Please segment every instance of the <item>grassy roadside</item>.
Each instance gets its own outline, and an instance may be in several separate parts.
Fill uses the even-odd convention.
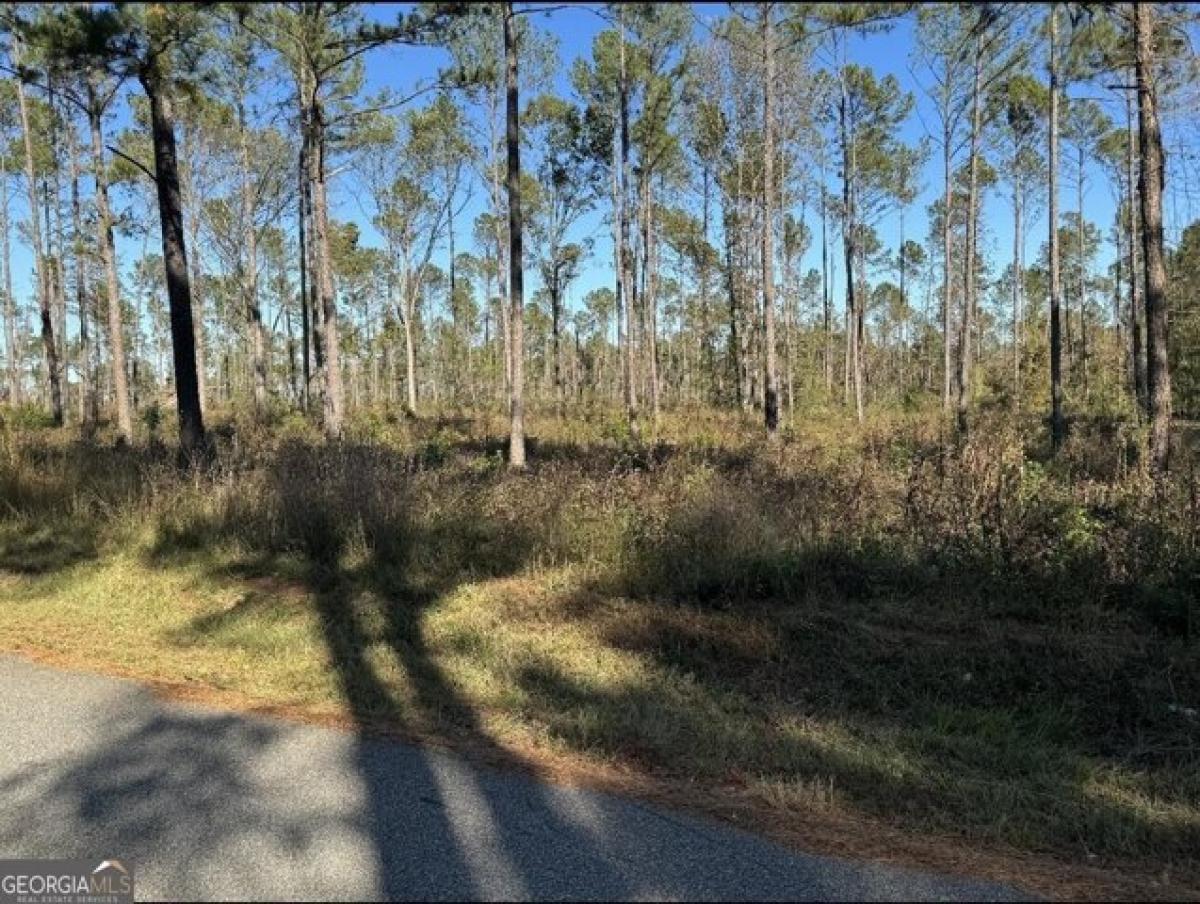
[[[1144,498],[1134,473],[1103,473],[1096,448],[1080,449],[1071,483],[1039,464],[1013,431],[984,431],[978,444],[938,458],[925,424],[882,424],[854,440],[799,434],[775,457],[725,423],[679,425],[674,443],[636,451],[602,435],[565,435],[546,423],[532,474],[506,475],[486,424],[429,424],[408,435],[375,434],[332,449],[286,429],[228,444],[219,474],[180,478],[152,451],[114,452],[37,437],[8,438],[0,471],[0,647],[187,688],[208,698],[448,743],[489,758],[689,804],[820,850],[893,857],[1015,881],[1049,894],[1198,895],[1200,836],[1200,727],[1185,710],[1200,698],[1200,663],[1186,600],[1195,554],[1186,510]]]

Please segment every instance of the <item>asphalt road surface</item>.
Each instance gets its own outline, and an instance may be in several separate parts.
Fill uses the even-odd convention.
[[[542,783],[526,776],[480,768],[448,754],[338,731],[164,701],[134,683],[95,675],[61,671],[0,654],[0,857],[113,858],[134,866],[137,899],[356,899],[743,899],[1008,900],[1022,897],[1012,889],[877,865],[798,854],[736,829],[657,809],[611,795]]]

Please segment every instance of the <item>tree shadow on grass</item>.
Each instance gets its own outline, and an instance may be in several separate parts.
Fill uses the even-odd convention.
[[[310,596],[344,704],[360,732],[352,755],[365,792],[365,822],[371,829],[384,899],[438,897],[505,898],[578,896],[575,872],[586,869],[591,896],[624,898],[637,893],[607,856],[609,826],[563,805],[556,791],[528,781],[515,786],[492,781],[444,756],[409,754],[400,776],[380,735],[399,733],[449,741],[467,739],[474,749],[509,763],[520,758],[494,744],[475,712],[448,681],[427,648],[422,625],[425,610],[474,574],[472,563],[485,563],[492,573],[519,568],[526,548],[520,535],[506,534],[502,555],[493,548],[494,528],[456,514],[421,523],[408,504],[404,462],[378,450],[292,449],[269,468],[266,507],[207,524],[191,524],[187,534],[165,535],[151,557],[163,561],[185,547],[219,544],[235,536],[253,552],[240,565],[247,577],[271,573],[273,559],[280,554],[301,555],[301,578]],[[188,632],[194,636],[216,631],[263,602],[251,594],[241,610],[195,620]],[[415,808],[428,826],[415,838],[399,826]],[[528,841],[533,834],[559,851],[551,858]],[[284,531],[274,530],[259,518],[282,519]],[[490,548],[481,558],[479,543]]]
[[[788,543],[771,509],[787,502],[742,492],[728,524],[724,501],[683,511],[664,531],[641,536],[615,573],[607,572],[562,609],[572,623],[593,632],[600,647],[632,653],[668,680],[599,686],[522,650],[512,673],[534,719],[570,749],[607,755],[685,779],[722,783],[733,773],[777,788],[792,807],[814,804],[830,783],[839,800],[893,823],[1062,853],[1157,857],[1193,868],[1200,831],[1190,818],[1200,796],[1188,765],[1197,762],[1195,730],[1165,704],[1191,700],[1192,677],[1170,676],[1171,641],[1147,633],[1107,639],[1093,627],[1068,630],[1037,601],[1044,587],[1037,573],[998,573],[993,555],[934,562],[903,555],[887,544]],[[377,447],[294,448],[268,464],[265,497],[181,535],[164,534],[160,556],[180,546],[239,542],[246,577],[271,573],[277,555],[297,556],[347,708],[364,735],[391,728],[464,745],[518,766],[522,758],[497,744],[470,700],[447,678],[423,630],[429,608],[468,582],[516,574],[539,551],[544,525],[506,519],[470,507],[418,496],[404,458]],[[753,624],[769,640],[759,651],[741,635]],[[981,588],[1003,588],[1014,597],[997,606]],[[623,597],[619,611],[594,602]],[[193,626],[200,634],[220,627],[200,621]],[[682,675],[692,691],[676,693]]]
[[[385,897],[450,896],[544,898],[718,897],[742,898],[990,896],[997,889],[952,883],[939,887],[926,877],[803,860],[757,840],[736,839],[620,801],[465,767],[462,762],[428,753],[406,764],[403,777],[380,765],[390,748],[375,736],[396,731],[465,747],[484,760],[537,772],[537,765],[495,739],[479,712],[443,670],[424,630],[428,610],[468,581],[515,574],[537,550],[537,540],[518,523],[470,507],[422,505],[405,478],[403,465],[378,449],[293,449],[269,465],[265,493],[250,507],[229,512],[182,532],[166,532],[152,556],[162,562],[182,546],[220,545],[234,538],[245,554],[238,566],[249,580],[271,573],[277,556],[301,557],[299,576],[310,596],[343,701],[360,732],[352,758],[365,786],[365,822],[371,826]],[[395,821],[411,810],[430,811],[440,847],[436,885],[414,868],[413,839],[396,837]],[[270,604],[268,596],[250,595],[228,612],[195,620],[188,634],[220,633],[230,622]],[[590,705],[563,690],[555,704],[564,710]],[[644,701],[631,692],[623,704],[639,707]],[[397,786],[426,790],[397,793]]]
[[[87,522],[56,521],[51,523],[33,523],[23,520],[0,522],[0,571],[27,576],[37,576],[53,574],[97,557],[97,533],[93,525]]]
[[[1076,623],[1056,612],[1043,575],[1013,570],[997,576],[993,556],[936,561],[902,554],[885,543],[850,545],[721,537],[728,527],[706,516],[671,520],[667,529],[639,539],[621,572],[596,578],[562,606],[567,622],[588,625],[600,643],[654,664],[653,677],[614,692],[579,680],[544,662],[526,668],[519,680],[540,706],[532,714],[570,742],[638,751],[649,767],[671,770],[674,762],[692,757],[686,771],[713,781],[746,775],[801,807],[814,799],[809,787],[832,788],[841,800],[891,822],[1059,853],[1161,859],[1197,876],[1200,845],[1200,725],[1181,708],[1200,696],[1194,647],[1125,618],[1092,615]],[[998,604],[987,595],[1001,586],[1014,597]]]

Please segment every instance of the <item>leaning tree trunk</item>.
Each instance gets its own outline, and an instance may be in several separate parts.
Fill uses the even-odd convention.
[[[1157,94],[1153,71],[1153,12],[1151,4],[1139,3],[1134,6],[1134,21],[1141,158],[1140,185],[1147,336],[1147,381],[1150,415],[1149,455],[1151,467],[1156,474],[1165,474],[1169,467],[1170,442],[1171,392],[1168,352],[1168,323],[1162,210],[1164,185],[1164,157],[1157,108]]]
[[[29,227],[35,265],[42,340],[46,364],[53,422],[56,427],[63,424],[63,405],[60,362],[54,332],[51,293],[50,263],[43,247],[31,129],[27,100],[23,83],[17,79],[18,106],[24,146],[24,162],[29,201]]]
[[[108,341],[109,345],[111,376],[114,395],[117,427],[120,440],[126,443],[132,443],[133,435],[118,273],[117,269],[112,217],[108,196],[107,170],[104,157],[100,108],[93,80],[89,77],[88,92],[88,106],[95,191],[97,240],[106,280]]]
[[[1065,426],[1063,417],[1062,362],[1062,330],[1060,258],[1058,227],[1058,196],[1057,175],[1059,160],[1059,117],[1057,39],[1057,8],[1051,5],[1049,15],[1050,53],[1049,119],[1048,202],[1048,246],[1050,313],[1051,436],[1052,448],[1056,452],[1060,449],[1065,435]]]
[[[511,1],[503,6],[503,33],[506,67],[506,119],[507,183],[509,230],[509,274],[510,278],[512,381],[510,397],[510,429],[509,466],[514,469],[524,469],[526,462],[524,417],[523,248],[523,224],[521,207],[518,58],[515,15]]]
[[[149,67],[140,73],[140,80],[149,100],[162,245],[168,296],[181,452],[190,461],[207,452],[207,440],[200,403],[195,348],[195,338],[179,179],[173,110],[160,73]]]

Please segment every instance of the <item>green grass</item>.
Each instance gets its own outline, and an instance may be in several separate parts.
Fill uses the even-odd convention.
[[[766,820],[786,825],[824,812],[1001,849],[1196,877],[1200,847],[1200,722],[1184,710],[1200,708],[1200,647],[1194,635],[1197,568],[1194,483],[1153,488],[1119,449],[1082,440],[1058,463],[1038,461],[1038,441],[1003,423],[978,431],[964,447],[942,447],[938,425],[918,418],[875,423],[861,433],[843,423],[794,431],[781,452],[760,448],[755,430],[713,415],[690,414],[666,425],[659,445],[631,447],[599,419],[589,424],[534,423],[530,474],[504,471],[498,423],[464,420],[404,425],[362,421],[348,443],[326,447],[299,427],[228,430],[217,472],[199,476],[174,472],[165,453],[80,446],[45,431],[9,436],[0,457],[0,647],[47,653],[82,664],[233,692],[246,700],[477,747],[484,746],[689,784],[699,795],[735,791]]]

